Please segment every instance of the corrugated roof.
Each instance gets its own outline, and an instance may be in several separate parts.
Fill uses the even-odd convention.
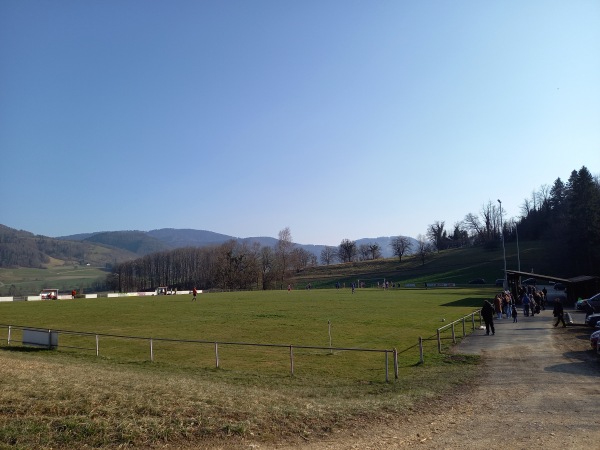
[[[571,282],[570,279],[565,279],[558,277],[554,276],[535,273],[530,272],[526,272],[511,270],[506,270],[507,274],[511,274],[528,277],[541,279],[559,281],[564,283],[568,283]]]

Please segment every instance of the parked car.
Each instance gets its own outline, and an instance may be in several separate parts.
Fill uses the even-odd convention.
[[[585,300],[592,306],[595,312],[600,312],[600,293],[598,293],[591,297]]]
[[[553,287],[555,290],[564,291],[566,290],[566,288],[565,284],[558,282],[554,284]]]
[[[594,327],[599,323],[600,319],[600,314],[598,313],[588,316],[585,320],[585,324],[590,326],[593,327]]]
[[[575,306],[576,310],[583,310],[583,304],[588,300],[586,300],[579,298],[576,302]]]
[[[485,284],[485,279],[481,278],[479,278],[469,281],[469,284]]]
[[[590,344],[592,348],[592,349],[596,350],[597,349],[598,341],[600,338],[600,330],[593,332],[590,337]]]
[[[537,280],[534,278],[527,278],[520,283],[523,285],[535,285],[537,284]]]

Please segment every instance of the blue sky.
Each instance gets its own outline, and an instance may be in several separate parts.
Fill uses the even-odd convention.
[[[600,1],[585,1],[155,1],[3,0],[0,4],[0,224],[50,236],[98,231],[169,228],[203,229],[239,237],[272,236],[289,226],[294,243],[338,245],[342,239],[400,235],[415,237],[436,221],[444,221],[449,230],[469,213],[478,214],[484,204],[501,198],[506,218],[517,217],[526,197],[585,165],[593,175],[600,175]]]

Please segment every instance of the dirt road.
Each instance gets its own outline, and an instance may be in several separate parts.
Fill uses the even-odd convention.
[[[548,310],[533,318],[520,316],[518,325],[506,319],[496,321],[496,336],[486,336],[484,331],[478,330],[462,342],[455,351],[462,353],[482,353],[484,368],[482,380],[468,393],[441,399],[433,404],[427,405],[418,413],[395,420],[391,423],[338,434],[325,441],[308,443],[298,446],[279,446],[278,449],[290,448],[310,450],[323,449],[400,449],[417,447],[423,449],[487,449],[494,448],[523,449],[539,448],[550,449],[580,449],[600,448],[600,357],[590,350],[589,339],[591,329],[581,326],[553,328],[552,311]],[[581,315],[575,315],[577,321],[582,321]],[[262,446],[250,446],[257,449],[267,448]]]

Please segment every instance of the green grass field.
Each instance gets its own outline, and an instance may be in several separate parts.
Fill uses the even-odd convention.
[[[483,299],[493,296],[493,289],[438,289],[432,290],[384,289],[358,289],[354,295],[349,289],[250,292],[207,294],[199,295],[197,303],[188,295],[86,299],[34,302],[11,302],[0,305],[2,324],[94,333],[153,338],[153,354],[157,362],[189,367],[208,367],[214,364],[215,346],[169,342],[164,340],[185,340],[230,343],[274,344],[300,346],[329,347],[331,338],[331,347],[389,350],[396,348],[400,354],[400,366],[412,365],[419,351],[406,352],[417,343],[419,337],[428,338],[435,334],[443,319],[451,321],[470,313],[481,305]],[[297,349],[297,372],[326,370],[330,376],[373,379],[381,379],[384,355],[338,351],[334,353],[313,349]],[[246,370],[286,371],[289,349],[220,345],[220,366]],[[123,361],[150,359],[149,344],[146,340],[118,339],[100,336],[102,355]],[[95,348],[94,338],[74,336],[62,333],[58,346]],[[381,375],[373,377],[371,365],[375,365]],[[330,356],[323,362],[323,355]],[[350,365],[356,368],[349,372]]]
[[[214,345],[153,340],[154,362],[150,362],[148,340],[99,337],[100,358],[95,356],[95,338],[60,334],[57,352],[20,347],[18,331],[13,330],[11,347],[6,345],[8,328],[0,326],[0,378],[3,384],[0,400],[0,448],[24,448],[75,447],[114,448],[121,446],[193,446],[216,440],[221,447],[226,440],[249,438],[262,442],[289,442],[384,420],[394,414],[405,414],[431,399],[465,387],[477,373],[477,357],[438,354],[435,341],[427,341],[424,365],[419,363],[418,337],[432,337],[440,325],[468,314],[496,292],[489,288],[424,290],[357,290],[354,295],[347,289],[252,292],[204,294],[193,304],[189,295],[0,303],[1,324],[142,337],[329,347],[328,320],[332,325],[332,346],[399,350],[399,380],[394,380],[390,356],[391,382],[385,383],[384,354],[310,349],[294,349],[294,377],[290,373],[289,348],[243,346],[219,344],[220,369],[215,368]]]

